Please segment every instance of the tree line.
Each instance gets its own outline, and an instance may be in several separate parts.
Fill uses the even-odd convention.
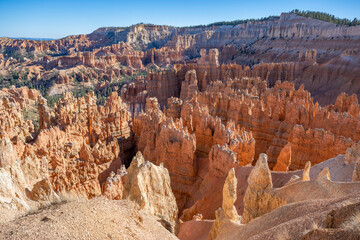
[[[338,18],[333,15],[327,13],[315,11],[301,11],[297,9],[293,10],[292,9],[291,13],[294,13],[300,16],[311,18],[328,22],[338,24],[338,25],[353,26],[360,25],[360,21],[356,18],[355,17],[352,21],[346,18]]]

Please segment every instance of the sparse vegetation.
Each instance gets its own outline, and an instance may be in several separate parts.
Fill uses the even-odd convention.
[[[46,96],[48,106],[52,108],[57,101],[63,96],[59,94],[59,95]]]
[[[10,49],[6,49],[0,52],[1,53],[7,58],[9,58],[11,57],[17,60],[23,60],[24,58],[33,59],[38,55],[33,51],[18,50]]]
[[[275,240],[286,240],[291,239],[291,238],[290,234],[286,231],[282,231],[282,232],[277,233],[274,237]]]
[[[265,17],[257,19],[246,19],[242,20],[226,21],[215,22],[210,24],[204,25],[199,25],[191,26],[188,28],[192,28],[209,27],[217,26],[230,25],[236,25],[254,21],[261,22],[273,20],[275,20],[279,19],[279,16],[268,16],[270,17]]]
[[[315,222],[313,222],[310,229],[306,229],[303,234],[304,235],[308,234],[313,231],[319,229],[319,227],[317,223]]]
[[[37,213],[41,210],[46,209],[53,205],[65,204],[66,203],[80,201],[86,201],[87,199],[87,197],[83,195],[74,193],[72,192],[62,191],[56,195],[59,197],[57,198],[52,199],[52,201],[42,202],[42,204],[41,205],[37,205],[31,206],[31,208],[26,212],[24,216],[27,216],[32,215]]]
[[[342,227],[355,233],[359,233],[360,235],[360,212],[358,212],[351,217],[350,217],[348,221],[344,222],[342,225]]]
[[[290,12],[293,13],[294,13],[300,16],[307,17],[311,18],[328,22],[338,24],[338,25],[353,26],[360,25],[360,21],[356,18],[355,17],[352,21],[348,19],[344,18],[338,18],[333,15],[327,13],[315,11],[301,11],[297,9],[294,10]]]
[[[25,121],[29,120],[33,122],[35,133],[39,127],[39,116],[37,106],[37,102],[34,102],[36,103],[32,106],[28,106],[28,108],[23,109],[23,113],[24,119]]]
[[[29,80],[27,77],[29,73],[29,71],[25,68],[23,71],[15,70],[14,69],[9,71],[7,75],[1,75],[0,78],[0,88],[10,88],[11,86],[15,86],[16,88],[23,87],[27,87],[30,89],[34,89],[39,90],[42,95],[43,96],[47,96],[47,91],[54,83],[55,74],[49,78],[51,79],[46,80],[39,80],[35,81],[32,79]]]

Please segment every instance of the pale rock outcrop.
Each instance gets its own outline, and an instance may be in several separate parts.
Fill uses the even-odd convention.
[[[112,171],[109,176],[106,180],[102,187],[102,195],[103,195],[109,199],[119,200],[123,198],[123,196],[124,186],[126,181],[127,171],[125,167],[125,165],[122,165],[120,169],[118,169],[116,174]]]
[[[30,209],[30,207],[26,201],[26,196],[24,192],[24,186],[27,186],[27,183],[19,165],[15,165],[11,167],[0,168],[0,177],[1,181],[0,188],[0,208],[19,210],[17,211],[26,211]]]
[[[34,104],[38,92],[29,90],[28,88],[11,88],[4,91],[0,91],[0,164],[0,208],[10,209],[22,212],[30,209],[30,204],[25,189],[32,189],[37,182],[48,177],[48,170],[47,159],[37,157],[34,153],[28,154],[29,145],[27,142],[32,140],[35,134],[35,130],[31,121],[24,118],[24,111],[29,108],[30,104]]]
[[[124,198],[134,201],[143,209],[147,211],[154,216],[158,218],[161,223],[171,232],[175,234],[178,232],[178,209],[175,197],[172,192],[170,185],[170,178],[168,170],[161,165],[157,166],[145,160],[141,153],[139,151],[133,159],[128,171],[124,191]]]
[[[320,172],[315,180],[315,181],[319,182],[326,181],[330,181],[331,179],[329,169],[327,166],[326,168],[325,168]]]
[[[242,223],[246,224],[253,219],[271,211],[276,208],[284,204],[285,202],[279,198],[272,196],[270,192],[273,186],[271,174],[267,161],[267,154],[260,154],[259,158],[254,168],[251,172],[248,178],[248,187],[245,194],[244,199],[244,211],[242,217]]]
[[[231,219],[235,221],[240,221],[240,216],[239,216],[235,207],[234,204],[237,198],[237,191],[236,193],[237,185],[237,179],[235,176],[235,171],[233,167],[229,172],[224,184],[223,193],[222,209],[223,209],[225,214]]]
[[[240,218],[234,205],[237,198],[237,191],[236,193],[237,185],[237,180],[235,176],[235,171],[233,167],[229,172],[224,184],[223,190],[223,194],[222,207],[217,210],[215,214],[216,218],[211,230],[209,234],[209,239],[212,240],[216,239],[219,234],[220,228],[224,225],[230,223],[228,222],[240,223]]]
[[[360,194],[358,193],[332,198],[325,198],[314,200],[303,201],[291,204],[284,205],[279,208],[252,221],[245,225],[229,225],[222,230],[218,239],[227,240],[269,239],[308,240],[321,239],[356,240],[359,238],[358,217]]]
[[[353,173],[352,177],[352,181],[360,181],[360,160],[358,160],[355,164]]]
[[[14,162],[15,160],[15,156],[14,152],[13,145],[8,137],[5,135],[6,136],[1,136],[0,143],[0,167],[11,166]],[[2,133],[1,135],[3,135]]]
[[[307,163],[306,161],[305,167],[303,171],[302,177],[302,181],[310,181],[310,173],[311,163],[309,160]]]
[[[350,147],[346,150],[345,159],[345,163],[349,164],[351,163],[355,163],[359,161],[360,159],[360,142],[356,143],[355,143]]]

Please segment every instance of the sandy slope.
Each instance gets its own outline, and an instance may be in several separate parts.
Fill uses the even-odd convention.
[[[313,232],[312,236],[305,239],[328,239],[355,240],[360,239],[360,232],[353,229],[347,229],[342,227],[352,218],[353,214],[359,213],[360,209],[360,193],[355,195],[334,199],[325,199],[313,201],[305,201],[296,203],[288,204],[251,221],[245,225],[230,223],[225,225],[220,229],[221,233],[217,239],[222,240],[274,240],[295,240],[302,239],[308,233]],[[194,220],[182,223],[179,238],[182,240],[208,239],[208,232],[210,229],[211,220],[205,220],[197,221]]]
[[[134,203],[123,200],[115,201],[102,198],[96,198],[89,201],[85,200],[75,202],[71,202],[53,205],[40,211],[9,222],[0,224],[0,239],[118,239],[122,240],[139,239],[178,239],[160,225],[155,219],[145,212],[139,209]]]
[[[260,239],[264,240],[267,239],[300,239],[308,232],[316,228],[323,229],[327,231],[341,231],[340,227],[354,214],[359,212],[360,202],[360,194],[354,194],[356,195],[333,199],[325,199],[313,201],[307,201],[290,204],[288,204],[260,217],[255,219],[244,225],[233,226],[229,225],[222,229],[219,239],[225,240]],[[347,237],[343,233],[344,238],[340,239],[358,239],[360,233],[353,232],[351,233],[352,237]],[[323,239],[334,239],[332,238],[320,238]]]
[[[179,239],[184,240],[207,240],[209,239],[208,235],[211,228],[214,222],[214,220],[199,220],[201,221],[196,220],[193,220],[182,223],[181,222],[180,231],[178,235]]]

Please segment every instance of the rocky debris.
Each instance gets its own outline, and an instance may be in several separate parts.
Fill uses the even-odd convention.
[[[168,170],[161,165],[157,166],[148,161],[145,161],[140,151],[139,151],[133,159],[128,171],[125,184],[124,193],[124,198],[131,200],[139,204],[140,208],[145,210],[154,216],[158,218],[161,223],[171,232],[175,234],[178,232],[178,208],[176,204],[176,200],[172,192],[170,185],[170,178]]]
[[[229,172],[224,185],[223,190],[223,194],[222,207],[217,210],[215,214],[216,218],[211,230],[210,229],[209,238],[211,240],[216,239],[219,235],[219,230],[224,224],[228,224],[232,221],[236,223],[240,223],[240,218],[234,205],[237,198],[237,192],[236,194],[237,184],[237,180],[235,176],[235,171],[233,167]]]

